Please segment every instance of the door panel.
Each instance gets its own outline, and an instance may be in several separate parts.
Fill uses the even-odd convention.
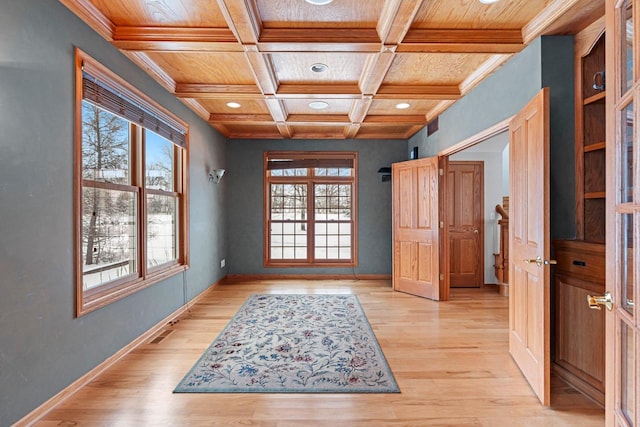
[[[510,196],[514,202],[510,207],[510,261],[509,346],[511,354],[541,402],[545,405],[550,404],[550,275],[549,266],[544,263],[550,256],[549,227],[549,141],[548,120],[549,112],[548,89],[543,89],[525,108],[513,118],[510,124]]]
[[[439,262],[438,194],[438,170],[437,157],[392,164],[393,206],[393,286],[395,290],[437,300],[440,295]]]
[[[640,244],[640,135],[635,124],[639,119],[640,91],[639,45],[638,14],[634,12],[640,5],[640,0],[606,0],[606,73],[607,77],[606,98],[607,121],[606,154],[606,288],[613,301],[606,313],[605,326],[606,358],[606,425],[611,426],[636,426],[640,424],[640,363],[638,355],[640,348],[640,318],[634,304],[640,299],[639,269],[640,265],[640,252],[636,250]]]
[[[449,161],[447,168],[447,184],[446,203],[448,207],[447,214],[447,220],[449,239],[449,259],[450,271],[449,275],[451,287],[481,287],[484,282],[484,220],[483,215],[484,211],[483,178],[483,162],[471,161]]]

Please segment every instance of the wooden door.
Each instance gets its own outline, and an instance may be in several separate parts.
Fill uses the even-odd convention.
[[[611,426],[636,426],[640,424],[640,363],[639,356],[640,334],[640,319],[633,303],[639,299],[638,272],[640,261],[639,243],[640,235],[640,177],[638,173],[640,145],[638,130],[634,126],[639,117],[640,93],[640,71],[637,60],[639,53],[639,35],[636,29],[638,17],[635,11],[640,5],[640,0],[608,0],[606,7],[606,108],[607,112],[606,173],[606,292],[593,302],[608,306],[605,322],[606,372],[606,425]]]
[[[392,164],[393,250],[393,286],[394,290],[432,299],[438,300],[440,296],[439,263],[438,193],[438,159],[435,157]]]
[[[483,223],[484,219],[483,170],[483,161],[449,161],[447,172],[447,191],[445,197],[447,205],[447,222],[450,244],[449,248],[450,278],[450,287],[481,287],[484,282],[484,230]]]
[[[510,122],[510,176],[509,281],[509,348],[511,354],[543,405],[550,405],[550,269],[547,264],[550,253],[549,230],[549,136],[548,120],[549,112],[549,91],[547,87],[537,94]]]

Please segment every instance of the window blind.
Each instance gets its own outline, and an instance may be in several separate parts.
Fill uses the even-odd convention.
[[[353,168],[354,164],[354,159],[342,158],[331,159],[327,158],[321,159],[304,159],[279,159],[269,160],[267,163],[267,170],[297,169],[298,168]]]
[[[98,80],[86,72],[83,72],[83,99],[88,101],[112,113],[141,126],[167,139],[173,143],[183,148],[186,148],[186,130],[175,124],[168,118],[163,116],[158,112],[151,111],[151,108],[145,108],[139,103],[103,84]]]

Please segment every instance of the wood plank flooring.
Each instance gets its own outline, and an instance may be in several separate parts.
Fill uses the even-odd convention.
[[[365,427],[384,426],[604,426],[604,411],[557,378],[552,380],[552,404],[550,408],[542,407],[508,353],[508,299],[492,289],[453,289],[451,301],[439,303],[392,291],[389,281],[344,280],[336,281],[277,280],[215,285],[175,323],[124,358],[47,415],[36,425],[43,426],[261,426],[267,427],[334,426]],[[232,317],[248,296],[253,293],[357,293],[401,390],[400,394],[174,394],[173,389]]]

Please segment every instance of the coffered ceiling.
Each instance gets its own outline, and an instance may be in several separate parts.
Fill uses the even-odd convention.
[[[604,0],[501,0],[493,4],[484,4],[477,0],[334,0],[325,6],[313,5],[304,0],[59,0],[220,132],[229,138],[296,138],[329,139],[364,138],[405,139],[413,135],[534,39],[543,34],[574,34],[604,13]]]

